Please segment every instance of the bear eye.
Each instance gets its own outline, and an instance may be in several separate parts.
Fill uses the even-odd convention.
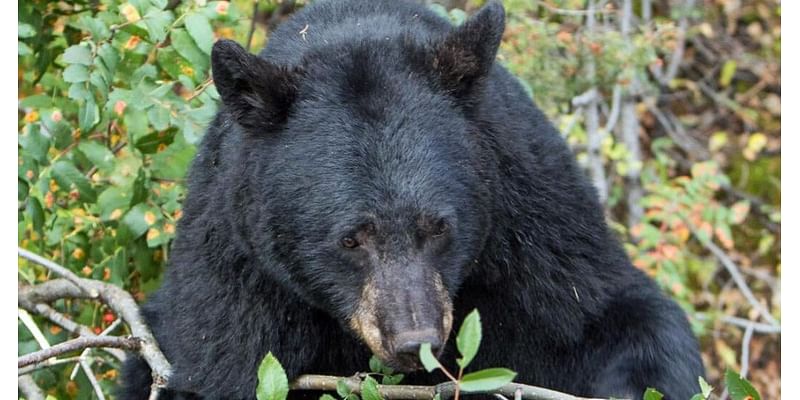
[[[348,236],[341,239],[341,245],[346,248],[350,249],[355,248],[359,246],[359,244],[357,240],[353,238]]]
[[[449,231],[449,226],[444,219],[441,219],[436,222],[432,234],[433,237],[438,237],[442,236],[447,233],[448,229]]]

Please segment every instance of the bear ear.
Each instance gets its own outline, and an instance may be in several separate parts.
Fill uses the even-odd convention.
[[[222,39],[216,42],[213,47],[211,56],[213,80],[223,102],[226,111],[243,127],[252,133],[268,132],[274,129],[285,121],[296,96],[297,90],[297,72],[273,64],[268,61],[250,53],[234,41]]]
[[[442,40],[435,44],[432,65],[435,71],[439,74],[441,82],[445,88],[457,94],[463,94],[476,82],[488,74],[494,62],[505,27],[505,12],[501,3],[496,0],[492,0],[461,25],[455,28]]]

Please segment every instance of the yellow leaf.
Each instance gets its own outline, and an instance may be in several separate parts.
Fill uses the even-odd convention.
[[[120,11],[129,23],[134,23],[140,20],[141,17],[138,11],[134,6],[129,3],[126,3],[120,7]]]
[[[734,204],[731,208],[732,215],[731,218],[731,224],[738,224],[744,221],[748,214],[750,209],[750,203],[746,201],[741,201]]]

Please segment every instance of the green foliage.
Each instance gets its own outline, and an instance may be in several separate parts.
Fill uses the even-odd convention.
[[[216,37],[245,38],[248,27],[241,23],[237,5],[218,1],[185,1],[168,10],[166,0],[142,0],[126,2],[115,0],[69,2],[32,1],[19,3],[19,92],[18,219],[19,245],[58,262],[81,276],[107,281],[131,292],[140,300],[158,286],[185,196],[184,176],[207,124],[215,114],[219,97],[210,81],[209,50]],[[73,366],[65,363],[34,374],[35,381],[60,398],[90,398],[91,384],[77,384],[68,378]],[[98,317],[105,309],[89,302],[59,302],[55,308],[81,323],[100,330],[109,324]],[[20,278],[31,285],[49,278],[43,269],[20,260]],[[112,359],[97,370],[101,386],[108,389],[115,385],[117,364]],[[63,333],[60,328],[43,323],[43,330]],[[20,337],[21,348],[33,341]]]
[[[285,400],[288,395],[289,389],[287,376],[283,368],[277,359],[269,352],[262,361],[258,370],[258,385],[256,391],[256,396],[258,400]]]
[[[515,372],[505,368],[490,368],[466,374],[462,377],[459,383],[461,390],[465,392],[480,392],[491,391],[499,388],[506,384],[512,382],[516,375]]]
[[[361,389],[361,398],[364,400],[381,400],[382,398],[378,390],[378,383],[375,379],[370,376],[366,376],[362,382]]]
[[[737,373],[731,370],[727,370],[725,373],[725,383],[730,395],[733,400],[760,400],[761,398],[759,393],[755,389],[749,381],[743,378]]]
[[[647,388],[643,395],[643,400],[659,400],[663,399],[663,394],[656,390],[652,388]]]
[[[456,360],[458,364],[462,369],[467,367],[477,353],[482,336],[480,318],[477,309],[475,309],[465,317],[456,339],[457,347],[462,357]]]

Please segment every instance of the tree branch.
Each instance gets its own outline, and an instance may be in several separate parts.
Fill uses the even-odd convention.
[[[62,282],[55,284],[51,287],[60,287],[63,293],[69,293],[81,298],[89,298],[102,301],[106,304],[121,318],[128,324],[131,332],[140,342],[138,352],[151,368],[154,386],[165,387],[171,372],[170,364],[159,348],[156,340],[149,328],[141,317],[137,303],[130,294],[118,287],[104,282],[85,279],[79,277],[67,269],[51,261],[21,248],[17,248],[19,256],[43,266],[73,284],[76,288],[66,288]],[[43,291],[34,291],[38,295],[45,295]]]
[[[20,392],[24,395],[27,400],[45,400],[45,395],[43,391],[38,386],[30,375],[18,376],[18,388]]]
[[[722,249],[708,239],[704,239],[699,235],[695,235],[701,242],[723,265],[729,273],[737,286],[753,308],[771,325],[776,327],[781,325],[771,314],[764,305],[757,300],[744,279],[738,267],[725,253]]]
[[[451,381],[433,386],[401,385],[378,385],[378,389],[382,397],[388,400],[413,399],[430,399],[438,394],[443,399],[452,398],[456,390],[456,385]],[[516,383],[511,383],[492,391],[482,392],[469,392],[473,394],[479,393],[486,394],[498,394],[508,398],[516,398],[528,400],[598,400],[580,397],[544,388]],[[336,391],[338,381],[343,381],[353,393],[360,394],[362,381],[357,376],[345,378],[333,376],[319,375],[301,375],[290,385],[292,390]]]
[[[118,348],[131,351],[139,351],[141,347],[141,343],[139,339],[134,337],[117,337],[100,336],[96,337],[82,337],[74,339],[54,345],[48,348],[24,355],[18,358],[18,368],[27,367],[25,366],[41,363],[52,357],[92,347],[107,347]]]

